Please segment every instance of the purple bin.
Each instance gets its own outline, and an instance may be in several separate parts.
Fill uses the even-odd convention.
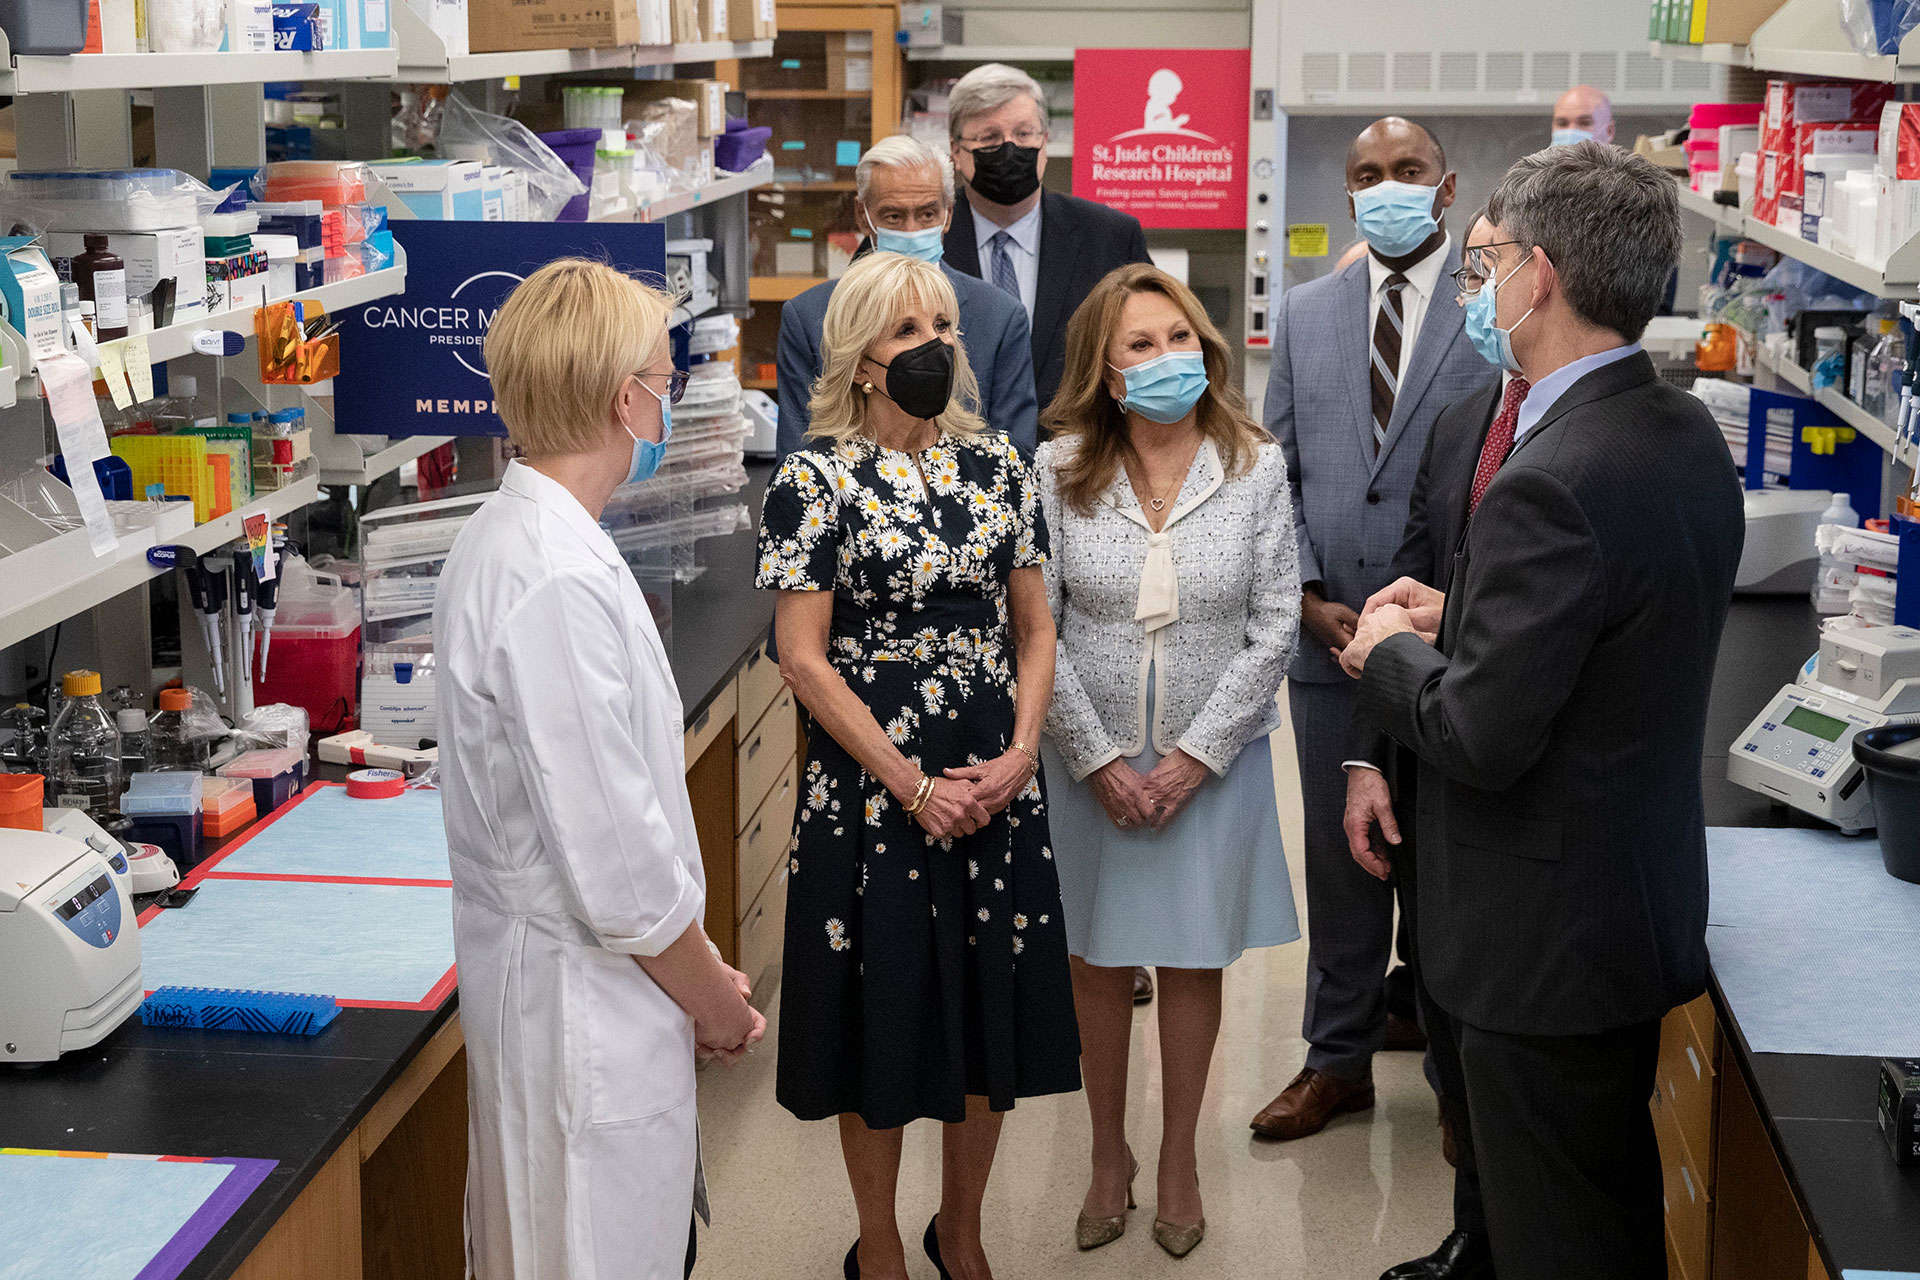
[[[588,190],[570,200],[557,215],[556,221],[583,222],[587,220],[597,150],[603,133],[598,129],[570,129],[541,133],[536,135],[551,148]]]
[[[726,132],[715,137],[715,163],[718,168],[730,173],[743,172],[764,154],[772,132],[770,127],[749,127],[744,119],[728,120]]]

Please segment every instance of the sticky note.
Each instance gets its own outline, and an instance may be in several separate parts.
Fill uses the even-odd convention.
[[[801,68],[802,64],[799,59],[790,59],[782,59],[780,63],[780,68],[784,70],[797,70]]]
[[[857,141],[841,140],[836,143],[836,166],[856,166],[859,162],[862,152],[861,144]]]
[[[785,151],[800,151],[805,149],[806,143],[802,140],[788,140],[781,143],[781,149]]]
[[[801,239],[812,239],[814,235],[813,230],[806,228],[796,228],[790,229],[790,233],[793,237]]]
[[[154,398],[154,392],[148,338],[144,334],[129,336],[123,344],[122,357],[136,403],[146,403]]]
[[[124,353],[119,342],[109,342],[98,347],[101,374],[107,385],[115,407],[122,410],[130,408],[133,402],[127,383]]]
[[[1290,224],[1287,228],[1288,256],[1297,258],[1324,257],[1329,254],[1329,225],[1322,223]]]

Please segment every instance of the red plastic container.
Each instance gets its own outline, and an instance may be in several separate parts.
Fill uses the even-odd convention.
[[[357,727],[357,675],[360,646],[360,628],[357,622],[343,634],[283,634],[278,624],[273,632],[266,678],[254,681],[254,704],[285,703],[306,709],[314,736],[327,736]]]
[[[0,774],[0,827],[36,831],[44,830],[45,779],[41,774]]]

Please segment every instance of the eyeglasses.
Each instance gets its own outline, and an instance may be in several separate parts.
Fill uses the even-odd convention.
[[[1017,145],[1023,147],[1039,147],[1048,138],[1048,132],[1045,128],[1024,127],[1011,134],[1011,140]],[[1008,135],[995,131],[978,137],[961,139],[962,145],[969,150],[993,149],[1002,145],[1008,140]]]
[[[1466,250],[1462,265],[1450,274],[1462,296],[1471,296],[1478,293],[1487,279],[1495,275],[1498,269],[1498,256],[1491,251],[1501,248],[1521,244],[1517,239],[1471,247]]]
[[[669,379],[668,402],[675,405],[680,402],[690,379],[690,372],[675,369],[667,372],[636,372],[633,376],[644,381],[651,378],[663,377]]]

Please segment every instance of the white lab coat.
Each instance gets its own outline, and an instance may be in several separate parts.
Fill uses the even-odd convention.
[[[460,534],[441,577],[434,626],[440,697],[442,784],[453,885],[454,934],[468,1059],[470,1151],[466,1200],[468,1273],[483,1280],[681,1280],[692,1212],[705,1204],[699,1177],[693,1022],[633,959],[661,952],[704,914],[705,883],[684,779],[682,705],[644,596],[608,536],[562,485],[518,461]]]

